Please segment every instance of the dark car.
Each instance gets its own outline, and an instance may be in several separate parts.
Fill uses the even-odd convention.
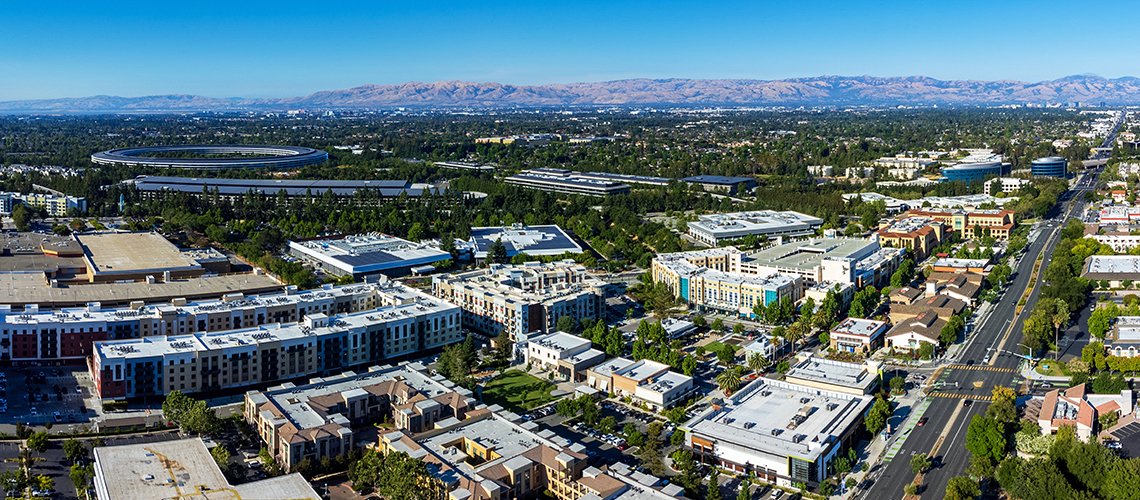
[[[963,406],[968,407],[972,405],[972,400],[970,399],[965,399],[963,402]]]
[[[974,359],[969,359],[966,363],[967,366],[971,366],[974,365],[975,361]]]

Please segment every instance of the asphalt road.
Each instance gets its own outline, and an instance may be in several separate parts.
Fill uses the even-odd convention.
[[[924,413],[928,420],[924,426],[915,427],[903,444],[899,452],[890,462],[879,465],[881,473],[865,498],[902,498],[904,486],[915,480],[909,461],[914,454],[924,453],[937,458],[941,465],[925,473],[922,491],[927,498],[942,498],[949,478],[964,474],[969,464],[970,454],[965,448],[965,440],[970,419],[975,415],[984,414],[994,386],[1017,386],[1021,379],[1017,372],[1022,359],[1010,353],[997,354],[986,364],[991,347],[1001,346],[1003,351],[1021,353],[1022,324],[1036,303],[1041,288],[1040,282],[1060,235],[1061,222],[1043,226],[1036,239],[1029,244],[1016,268],[1017,274],[986,320],[968,340],[965,348],[945,366],[935,381],[943,383],[930,392],[931,403]],[[1066,201],[1053,211],[1053,215],[1063,214],[1062,222],[1079,213],[1084,205],[1083,192],[1092,188],[1096,181],[1075,187]],[[1017,303],[1028,286],[1036,257],[1044,251],[1044,255],[1037,282],[1020,315],[1015,316]],[[1088,312],[1086,307],[1081,317],[1086,321]],[[1078,342],[1070,342],[1070,348],[1077,348]],[[965,407],[966,399],[972,403]]]

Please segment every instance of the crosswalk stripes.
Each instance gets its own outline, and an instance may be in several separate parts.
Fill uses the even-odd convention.
[[[1019,371],[1013,368],[1003,368],[980,365],[976,366],[960,365],[952,365],[948,368],[954,369],[969,370],[975,370],[992,371],[1012,373]]]
[[[929,396],[946,398],[969,399],[983,401],[992,401],[992,396],[978,396],[969,394],[953,393],[933,392],[929,394]]]

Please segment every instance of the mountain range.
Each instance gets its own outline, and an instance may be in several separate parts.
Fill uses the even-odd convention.
[[[1017,81],[941,80],[925,77],[826,76],[777,80],[719,79],[633,79],[588,83],[553,84],[534,86],[452,81],[429,83],[412,82],[395,85],[367,85],[341,90],[322,91],[301,97],[258,99],[224,99],[193,95],[162,95],[138,97],[101,96],[0,102],[0,113],[113,113],[310,109],[368,109],[398,107],[494,107],[684,105],[806,106],[977,105],[1079,103],[1119,105],[1140,103],[1140,79],[1132,77],[1110,79],[1092,75],[1077,75],[1054,80],[1032,83]]]

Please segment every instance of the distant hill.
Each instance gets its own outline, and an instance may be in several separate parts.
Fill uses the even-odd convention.
[[[368,85],[341,90],[322,91],[301,97],[273,99],[222,99],[191,95],[165,95],[127,98],[110,96],[0,102],[0,113],[46,112],[67,113],[188,111],[258,109],[375,108],[398,106],[448,107],[454,106],[472,107],[596,105],[838,105],[989,105],[1019,103],[1105,103],[1115,105],[1140,103],[1140,79],[1129,77],[1110,79],[1097,76],[1082,75],[1035,83],[1015,81],[940,80],[924,77],[827,76],[778,80],[633,79],[604,82],[519,86],[496,83],[479,83],[454,81],[429,83],[412,82],[396,85]]]

